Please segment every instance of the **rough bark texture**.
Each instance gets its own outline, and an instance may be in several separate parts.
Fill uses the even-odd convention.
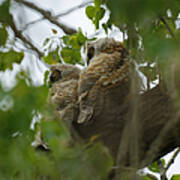
[[[135,97],[138,103],[136,105],[136,119],[134,124],[133,121],[133,108],[131,108],[133,103],[133,97],[128,93],[129,89],[129,83],[125,83],[120,86],[115,87],[109,91],[101,91],[94,105],[95,109],[99,108],[98,104],[104,103],[103,109],[94,114],[92,120],[85,124],[74,124],[75,129],[77,130],[82,138],[88,141],[93,135],[99,135],[99,140],[103,142],[106,147],[108,148],[118,164],[122,166],[136,166],[136,168],[144,167],[144,166],[161,157],[180,145],[180,120],[176,115],[176,109],[172,100],[166,91],[158,86],[146,92]],[[134,156],[138,157],[136,160]]]

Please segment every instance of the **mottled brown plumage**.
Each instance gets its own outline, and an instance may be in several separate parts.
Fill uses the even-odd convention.
[[[88,59],[89,63],[89,65],[85,70],[81,72],[80,77],[78,84],[78,92],[80,112],[78,119],[78,123],[88,122],[92,117],[95,112],[100,110],[99,108],[104,106],[100,103],[98,108],[96,111],[93,107],[96,102],[102,91],[106,92],[113,88],[117,86],[123,81],[128,81],[129,69],[130,59],[129,61],[128,51],[124,47],[121,42],[116,41],[112,38],[110,39],[106,38],[98,40],[94,43],[89,44],[88,49],[88,58],[90,57],[92,59]],[[101,100],[103,104],[103,102],[103,96]]]
[[[50,103],[54,105],[56,110],[56,114],[57,114],[59,119],[63,121],[70,129],[73,121],[75,117],[77,117],[76,112],[77,114],[77,88],[80,71],[77,67],[70,65],[60,64],[56,64],[51,67],[50,83],[51,85],[50,93],[50,97],[49,99]]]

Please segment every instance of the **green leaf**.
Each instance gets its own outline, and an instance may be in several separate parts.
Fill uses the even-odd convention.
[[[55,138],[60,136],[61,135],[66,133],[65,128],[62,127],[64,126],[59,126],[61,125],[57,123],[59,122],[53,121],[44,121],[46,120],[42,121],[40,125],[42,130],[42,134],[44,138],[47,142],[51,141],[52,138]]]
[[[153,172],[158,173],[160,172],[159,167],[157,162],[155,162],[147,167],[149,168],[148,169]]]
[[[101,0],[94,0],[95,7],[98,7],[99,8],[101,4]]]
[[[5,45],[8,37],[8,34],[5,27],[1,27],[3,28],[0,28],[0,46]]]
[[[170,180],[180,180],[180,174],[175,174],[177,175],[173,175]]]
[[[12,23],[12,17],[9,12],[10,4],[10,0],[7,0],[3,2],[0,6],[0,22],[4,23],[5,24],[11,25]]]
[[[68,45],[69,44],[69,40],[70,36],[68,35],[64,36],[63,35],[62,39],[64,43],[64,44]]]
[[[96,14],[93,22],[94,22],[96,29],[99,29],[99,21],[103,18],[105,13],[105,9],[103,8],[100,8],[96,9]]]
[[[108,33],[108,29],[112,29],[112,25],[111,18],[109,18],[109,20],[105,23],[102,24],[103,29],[105,30],[106,34]]]
[[[44,83],[47,87],[48,85],[48,79],[50,71],[48,69],[46,72],[45,70],[44,77]]]
[[[100,20],[104,17],[105,13],[105,9],[104,8],[100,8],[99,11],[98,10],[96,15],[99,20]]]
[[[88,18],[92,20],[95,16],[96,10],[97,9],[93,6],[87,6],[86,9],[86,14],[88,17]]]
[[[81,48],[81,45],[82,47],[85,43],[87,39],[86,35],[85,37],[81,30],[80,28],[78,32],[79,33],[74,34],[70,36],[63,36],[62,38],[65,45],[70,46],[73,48]]]
[[[87,40],[88,40],[86,36],[82,33],[81,29],[79,29],[79,32],[77,34],[77,39],[78,43],[80,46],[84,45]]]
[[[47,56],[45,56],[42,58],[45,63],[50,64],[55,64],[59,62],[60,62],[59,49],[57,46],[56,50],[49,52]]]
[[[95,2],[95,6],[88,6],[86,9],[86,14],[89,19],[91,19],[97,30],[98,28],[99,30],[99,21],[104,17],[105,13],[105,9],[101,7],[100,8],[101,2],[102,1],[96,0]]]
[[[65,62],[71,64],[75,64],[80,62],[81,60],[81,55],[79,47],[78,49],[68,47],[64,47],[61,52],[61,55],[64,61]]]
[[[50,38],[46,38],[44,42],[43,41],[43,46],[45,46],[49,43],[51,39]]]
[[[12,50],[10,50],[7,52],[0,52],[0,70],[5,71],[7,68],[12,69],[12,64],[14,63],[18,63],[19,65],[24,57],[24,53],[22,52],[17,52],[11,49]]]
[[[112,158],[107,150],[102,144],[98,143],[96,144],[95,144],[91,147],[86,150],[87,155],[87,159],[88,161],[91,165],[96,171],[94,172],[98,174],[95,175],[100,178],[98,179],[102,179],[106,177],[112,167],[113,163],[113,162]]]
[[[142,179],[145,180],[153,180],[148,176],[143,176]]]
[[[150,67],[146,66],[144,67],[140,67],[139,70],[147,77],[149,77],[147,78],[151,81],[153,81],[157,79],[157,71],[156,67]]]

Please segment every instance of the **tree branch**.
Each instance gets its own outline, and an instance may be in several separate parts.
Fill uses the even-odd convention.
[[[167,165],[164,169],[163,173],[162,174],[161,179],[163,180],[167,179],[166,176],[166,174],[171,165],[173,164],[175,159],[179,153],[180,152],[180,148],[177,148],[174,153]]]
[[[60,17],[68,15],[76,10],[84,7],[91,3],[93,3],[93,1],[91,0],[90,1],[82,3],[83,4],[78,5],[67,10],[61,13],[57,14],[54,18],[58,19]],[[41,18],[40,18],[30,22],[31,23],[26,24],[24,28],[21,30],[23,31],[29,27],[30,26],[39,22],[43,20],[45,20],[45,18],[43,17]]]
[[[19,38],[21,40],[25,43],[34,51],[35,51],[38,55],[40,59],[43,55],[44,57],[44,53],[39,50],[33,43],[24,36],[20,30],[18,30],[13,20],[11,25],[10,25],[15,35],[15,37]]]
[[[76,10],[84,7],[91,3],[93,3],[93,1],[91,0],[90,1],[84,2],[81,4],[71,8],[63,12],[58,14],[58,15],[55,16],[55,18],[59,18],[60,17],[65,16],[75,11]]]
[[[158,179],[155,175],[148,173],[145,175],[150,178],[152,180],[158,180]]]
[[[66,25],[62,23],[58,22],[56,17],[52,16],[50,11],[46,11],[41,8],[37,6],[33,3],[27,1],[21,0],[14,0],[18,3],[20,3],[36,11],[42,15],[43,17],[44,18],[48,20],[52,23],[56,25],[64,31],[65,33],[70,35],[76,33],[77,31],[75,29],[71,28]]]
[[[170,27],[167,23],[165,19],[162,17],[160,19],[166,27],[172,37],[175,38],[174,34]]]

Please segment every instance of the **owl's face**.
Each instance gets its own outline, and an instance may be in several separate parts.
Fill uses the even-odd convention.
[[[50,83],[53,83],[61,81],[66,81],[72,79],[79,79],[80,69],[79,69],[76,67],[71,65],[63,64],[55,64],[57,65],[53,65],[51,68],[50,81]]]
[[[112,54],[113,52],[120,51],[122,46],[123,49],[125,47],[123,47],[121,42],[115,41],[115,39],[113,38],[102,38],[94,42],[89,42],[87,45],[87,61],[88,65],[90,61],[93,57],[100,55],[98,54],[103,53]]]
[[[50,87],[49,102],[52,104],[54,104],[58,111],[61,110],[70,104],[76,101],[76,94],[77,82],[79,78],[80,71],[81,70],[76,67],[72,65],[60,64],[56,64],[51,67],[51,73],[49,79],[49,84],[51,88]]]

